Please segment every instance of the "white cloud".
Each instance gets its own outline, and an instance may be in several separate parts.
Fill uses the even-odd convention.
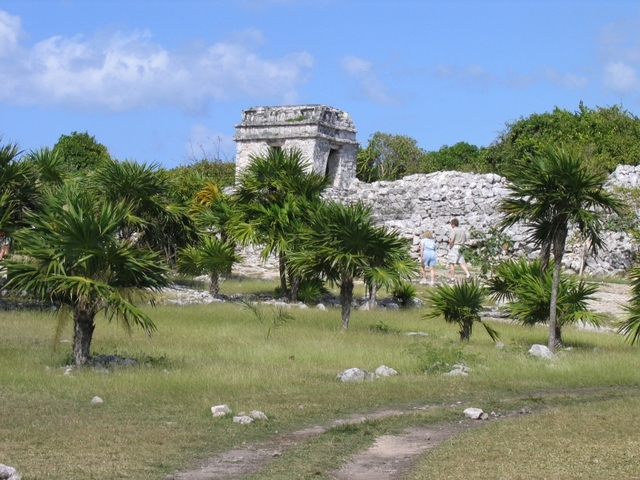
[[[453,81],[466,88],[487,88],[495,85],[518,89],[526,88],[544,82],[549,82],[555,85],[572,90],[584,88],[588,83],[588,78],[571,73],[565,73],[550,67],[540,68],[525,74],[514,72],[507,72],[502,76],[489,72],[482,66],[473,64],[462,67],[441,64],[434,67],[433,72],[436,77],[446,80]]]
[[[496,81],[496,77],[492,74],[488,72],[481,66],[476,64],[472,64],[462,67],[438,64],[434,67],[433,72],[436,77],[443,79],[451,79],[462,85],[467,87],[472,86],[480,86],[484,87],[490,85]]]
[[[602,79],[604,87],[620,95],[640,93],[640,80],[637,73],[640,68],[640,23],[637,18],[623,20],[605,25],[601,29],[599,40],[599,52],[602,65]]]
[[[313,56],[305,52],[292,53],[276,59],[264,59],[254,48],[262,42],[261,32],[253,30],[240,34],[234,42],[220,42],[209,46],[195,45],[188,51],[170,51],[153,42],[149,31],[125,33],[120,32],[88,38],[81,36],[68,37],[56,36],[37,43],[30,49],[20,48],[18,43],[19,19],[0,12],[0,101],[20,104],[120,111],[164,105],[171,105],[191,113],[203,113],[209,102],[231,100],[246,96],[257,98],[291,98],[299,86],[305,82],[314,62]]]
[[[384,104],[396,104],[399,100],[398,96],[392,93],[388,85],[380,79],[380,67],[373,65],[371,62],[364,59],[352,56],[345,56],[340,61],[340,66],[350,79],[354,80],[356,90],[359,96],[375,103]]]
[[[604,86],[620,93],[627,93],[640,90],[640,83],[638,79],[636,68],[633,67],[622,62],[616,62],[605,65],[604,72]]]
[[[19,39],[22,35],[21,26],[21,21],[19,17],[10,15],[5,12],[0,10],[0,57],[14,52],[17,48]]]

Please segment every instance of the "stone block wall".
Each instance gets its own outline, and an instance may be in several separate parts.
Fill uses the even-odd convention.
[[[326,198],[345,203],[353,203],[359,201],[371,206],[373,218],[378,224],[397,229],[405,237],[411,241],[417,256],[419,237],[426,229],[434,232],[438,245],[438,260],[441,265],[446,263],[447,242],[450,219],[457,217],[463,227],[487,233],[491,226],[498,226],[501,217],[498,208],[499,202],[508,192],[505,178],[494,174],[475,174],[448,171],[414,175],[392,182],[376,182],[368,184],[355,180],[345,189],[331,188],[326,194]],[[621,273],[635,264],[636,248],[628,232],[604,232],[604,238],[608,248],[594,257],[583,259],[583,245],[576,240],[576,236],[570,234],[567,253],[564,262],[566,267],[578,272],[585,261],[584,271],[593,275],[609,275]],[[640,167],[621,166],[609,177],[608,187],[620,186],[633,187],[640,185]],[[523,254],[532,257],[538,255],[526,240],[528,232],[519,225],[505,231],[515,242],[513,255]]]

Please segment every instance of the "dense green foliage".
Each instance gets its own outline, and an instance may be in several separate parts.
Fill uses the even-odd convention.
[[[575,112],[555,107],[552,112],[535,113],[512,122],[507,122],[505,128],[490,146],[480,147],[462,141],[450,146],[444,144],[438,151],[426,151],[420,148],[415,140],[407,136],[376,132],[371,136],[367,145],[359,149],[357,160],[357,178],[365,182],[381,180],[396,180],[410,174],[452,170],[467,172],[505,174],[514,163],[537,153],[547,145],[572,145],[583,153],[585,166],[590,169],[612,172],[618,165],[637,165],[640,161],[640,119],[620,106],[588,108],[581,102]]]
[[[82,172],[96,168],[103,162],[111,159],[106,146],[97,142],[94,136],[90,136],[87,132],[81,133],[75,131],[68,135],[61,135],[58,141],[53,148],[53,154],[61,157],[66,169],[71,172]]]
[[[174,168],[168,171],[168,175],[172,180],[172,194],[176,200],[185,203],[190,203],[196,193],[205,188],[207,183],[214,183],[220,188],[233,185],[235,177],[235,162],[224,162],[220,160],[204,158],[187,165],[182,165]]]
[[[640,119],[620,106],[588,108],[581,102],[577,111],[573,112],[555,107],[553,111],[540,114],[534,114],[506,124],[507,128],[500,134],[498,138],[485,152],[485,163],[495,172],[502,173],[515,161],[535,154],[547,145],[570,144],[581,150],[587,167],[612,173],[617,165],[637,165],[640,161]]]

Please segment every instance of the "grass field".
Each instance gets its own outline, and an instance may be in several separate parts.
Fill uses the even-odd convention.
[[[422,308],[397,311],[353,311],[349,333],[340,331],[340,310],[290,309],[293,319],[275,329],[271,321],[276,313],[264,306],[262,323],[241,304],[221,303],[189,306],[160,306],[149,311],[159,330],[151,339],[138,330],[130,335],[117,325],[99,320],[91,352],[137,358],[140,367],[74,370],[65,375],[65,367],[70,361],[71,324],[64,328],[60,343],[52,347],[57,318],[43,312],[0,312],[0,463],[16,467],[25,480],[60,478],[77,480],[115,478],[158,479],[233,446],[310,426],[356,412],[364,413],[383,407],[433,406],[430,410],[353,427],[333,430],[285,454],[259,478],[286,478],[294,470],[303,478],[322,478],[348,454],[370,445],[376,435],[413,425],[457,419],[468,405],[504,412],[520,408],[551,409],[516,421],[503,421],[463,434],[426,456],[414,478],[548,478],[563,464],[567,479],[577,469],[562,458],[608,468],[623,462],[638,467],[637,409],[640,378],[638,348],[625,345],[619,336],[568,329],[562,333],[568,347],[550,361],[528,356],[526,352],[533,343],[546,343],[546,328],[525,328],[506,323],[493,323],[506,347],[497,349],[482,328],[476,328],[468,345],[457,343],[457,329],[441,320],[424,320]],[[382,364],[396,369],[400,375],[359,384],[345,384],[334,380],[337,373],[354,366],[372,371]],[[270,419],[241,427],[227,418],[212,418],[210,407],[225,403],[236,412],[262,410]],[[447,377],[436,373],[441,360],[466,363],[471,369],[469,377]],[[459,452],[477,460],[459,471]],[[554,462],[542,459],[546,448],[557,453]],[[260,290],[276,286],[258,282],[249,288]],[[406,336],[406,332],[423,331],[427,336]],[[91,404],[93,396],[102,397],[104,404]],[[619,468],[617,479],[631,471]],[[574,389],[593,392],[576,396]],[[505,456],[503,442],[508,444],[511,452]],[[529,464],[517,459],[529,454]],[[525,474],[539,468],[540,476]],[[227,282],[222,289],[237,288]]]

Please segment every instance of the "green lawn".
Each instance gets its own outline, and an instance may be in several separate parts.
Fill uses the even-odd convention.
[[[138,358],[142,366],[105,371],[86,369],[66,375],[64,366],[70,361],[71,324],[64,327],[60,342],[53,351],[52,344],[57,322],[53,315],[37,312],[0,312],[0,463],[16,467],[25,480],[57,478],[74,479],[130,478],[138,480],[163,478],[166,474],[192,466],[194,461],[240,444],[330,421],[355,412],[365,413],[384,406],[407,409],[424,405],[438,406],[426,412],[329,433],[308,442],[302,463],[318,460],[308,477],[320,478],[349,452],[367,447],[378,432],[394,431],[405,426],[460,418],[466,406],[505,410],[528,407],[565,406],[566,410],[550,411],[515,422],[507,421],[460,436],[480,451],[492,437],[513,428],[515,437],[534,428],[534,417],[543,419],[542,425],[580,423],[579,402],[570,390],[590,388],[603,407],[588,414],[616,426],[630,419],[640,381],[637,347],[626,346],[619,336],[566,329],[563,336],[569,348],[550,361],[529,357],[526,353],[532,343],[546,343],[546,328],[525,328],[505,323],[493,323],[506,347],[497,350],[482,328],[476,328],[469,344],[459,345],[457,329],[441,320],[423,320],[424,310],[353,312],[349,332],[340,331],[340,310],[290,309],[293,319],[276,329],[270,324],[276,313],[265,306],[263,323],[240,304],[218,304],[148,309],[159,330],[151,339],[138,330],[130,335],[117,325],[99,320],[91,352]],[[396,369],[400,375],[361,384],[343,384],[334,379],[339,372],[354,366],[373,371],[382,364]],[[230,418],[213,419],[209,407],[225,403],[235,412],[261,410],[270,418],[244,427],[233,423]],[[466,378],[423,373],[440,358],[465,362],[473,371]],[[551,435],[571,438],[572,449],[597,442],[577,428],[551,430]],[[605,437],[589,458],[598,459],[620,445]],[[282,471],[297,468],[296,449],[278,459]],[[426,461],[420,469],[437,479],[448,468],[445,462],[441,468]],[[453,440],[427,457],[443,459],[458,448]],[[629,448],[613,458],[639,462]],[[508,462],[495,471],[510,479]],[[552,402],[539,394],[548,391],[555,391]],[[428,336],[406,336],[413,331],[424,331]],[[100,396],[105,403],[92,405],[92,397]],[[625,443],[627,430],[623,430],[618,441]],[[513,445],[513,451],[534,447]]]

